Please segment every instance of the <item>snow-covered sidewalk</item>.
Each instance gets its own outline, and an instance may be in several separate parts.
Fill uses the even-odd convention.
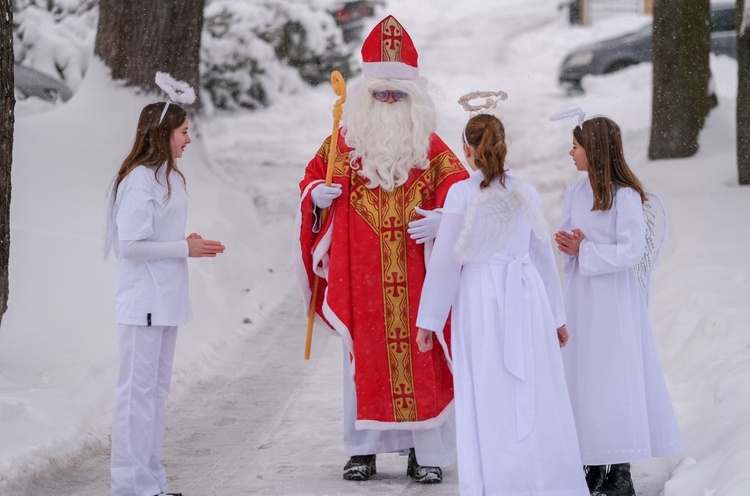
[[[405,475],[406,457],[393,453],[378,456],[378,473],[369,482],[352,482],[341,479],[342,468],[347,458],[342,447],[341,346],[339,338],[319,333],[314,336],[311,360],[303,360],[304,318],[295,287],[293,292],[261,331],[223,351],[223,361],[213,372],[193,384],[178,388],[170,398],[163,460],[168,472],[171,490],[183,492],[187,496],[240,496],[250,494],[268,496],[355,496],[408,495],[455,496],[458,492],[455,466],[446,469],[444,483],[432,486],[418,485]],[[2,496],[100,496],[109,492],[109,445],[104,441],[91,445],[79,456],[51,469],[43,478],[5,489]],[[648,489],[654,476],[635,474],[640,496],[656,496],[659,491]]]
[[[302,360],[304,341],[304,317],[296,288],[263,329],[223,352],[223,362],[210,374],[194,383],[178,389],[170,398],[163,460],[167,467],[171,490],[184,492],[185,496],[296,495],[372,495],[391,494],[448,496],[457,494],[455,469],[448,469],[443,485],[424,488],[406,476],[406,457],[394,453],[378,456],[378,474],[366,484],[342,480],[342,468],[347,458],[343,451],[341,416],[341,345],[339,339],[320,333],[315,335],[310,361]],[[109,491],[109,445],[103,442],[89,447],[84,456],[71,460],[30,485],[6,489],[3,496],[101,496]]]

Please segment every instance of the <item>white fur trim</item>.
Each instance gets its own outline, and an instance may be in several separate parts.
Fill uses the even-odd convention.
[[[303,262],[301,240],[302,213],[301,200],[295,220],[295,231],[297,234],[297,239],[293,246],[293,270],[297,278],[299,286],[302,292],[305,314],[306,315],[309,308],[309,304],[311,297],[311,292],[307,272]],[[303,199],[306,193],[302,195]]]
[[[323,303],[322,311],[326,319],[334,327],[333,332],[341,337],[344,345],[348,351],[353,356],[352,349],[353,351],[353,342],[350,331],[343,323],[329,306],[327,300],[327,293],[328,287],[326,287],[326,292]],[[355,367],[355,361],[353,358],[350,369],[353,380]]]
[[[306,268],[303,261],[301,241],[302,215],[302,204],[304,199],[310,192],[313,187],[323,181],[319,181],[310,184],[302,193],[298,210],[295,220],[295,231],[297,234],[297,242],[294,243],[293,250],[293,270],[297,278],[299,286],[302,292],[305,316],[307,316],[309,311],[310,301],[312,296]],[[327,324],[316,314],[315,319],[315,323],[330,332],[333,332]],[[324,269],[327,275],[328,266],[326,258]],[[317,263],[314,256],[313,263]]]
[[[367,62],[363,64],[363,75],[365,78],[388,79],[416,79],[420,76],[418,68],[402,62]]]
[[[438,416],[428,420],[413,422],[387,422],[368,420],[355,420],[355,428],[358,430],[366,429],[383,431],[388,430],[422,430],[429,429],[441,426],[454,412],[454,400],[451,401]]]
[[[321,277],[327,280],[330,262],[330,257],[328,252],[332,243],[332,233],[334,226],[334,221],[332,221],[329,228],[325,233],[318,243],[312,255],[313,271],[320,277]]]

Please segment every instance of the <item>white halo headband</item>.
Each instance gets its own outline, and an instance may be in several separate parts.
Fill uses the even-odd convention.
[[[554,121],[576,116],[578,117],[578,126],[582,126],[585,119],[585,112],[581,108],[577,107],[572,109],[557,113],[549,117],[549,121]]]
[[[174,79],[172,76],[164,72],[157,72],[155,78],[156,84],[169,96],[166,102],[158,123],[160,125],[164,117],[171,102],[189,105],[194,103],[196,97],[194,89],[188,83]]]
[[[488,110],[496,107],[498,102],[502,100],[506,100],[509,96],[503,91],[474,91],[459,98],[458,103],[467,111],[472,112],[486,109]],[[485,98],[484,104],[480,104],[474,105],[470,104],[470,101],[479,98]]]

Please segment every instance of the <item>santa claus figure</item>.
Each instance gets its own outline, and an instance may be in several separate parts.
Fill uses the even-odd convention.
[[[307,167],[301,185],[301,200],[298,221],[299,236],[297,272],[308,306],[315,278],[320,278],[316,295],[317,323],[341,337],[344,347],[344,446],[351,458],[344,468],[344,480],[366,480],[376,473],[376,454],[396,451],[408,456],[407,473],[419,483],[442,482],[442,466],[454,463],[455,452],[452,375],[450,369],[450,334],[448,326],[436,337],[441,344],[428,353],[419,353],[415,340],[418,331],[415,323],[425,271],[426,255],[439,226],[441,209],[450,185],[468,177],[467,170],[436,133],[436,112],[423,78],[419,77],[417,52],[407,32],[393,16],[386,17],[371,31],[362,48],[364,78],[347,91],[341,131],[334,147],[329,136]],[[335,154],[332,186],[324,185],[329,154]],[[328,207],[328,215],[320,215]]]

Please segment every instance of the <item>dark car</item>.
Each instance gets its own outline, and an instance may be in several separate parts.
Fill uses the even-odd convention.
[[[339,26],[342,30],[344,41],[348,43],[361,40],[363,35],[364,19],[374,14],[375,5],[382,4],[382,0],[357,0],[355,1],[349,1],[337,2],[330,11]]]
[[[14,64],[14,82],[16,99],[21,100],[31,97],[36,97],[48,102],[55,103],[59,101],[67,101],[72,97],[73,93],[64,83],[48,75],[34,69],[22,65]]]
[[[566,56],[560,68],[559,81],[570,93],[583,92],[581,81],[585,75],[608,74],[638,63],[651,61],[652,53],[652,37],[653,25],[650,23],[639,30],[619,37],[602,41],[575,49]],[[716,3],[711,5],[711,51],[718,55],[727,55],[736,59],[736,34],[734,5],[730,3]]]

